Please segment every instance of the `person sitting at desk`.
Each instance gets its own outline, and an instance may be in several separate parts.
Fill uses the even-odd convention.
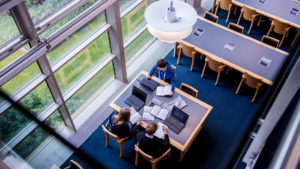
[[[129,120],[130,120],[130,111],[132,111],[128,108],[122,108],[120,112],[117,115],[115,112],[110,115],[109,122],[109,130],[113,133],[120,137],[120,138],[129,137],[135,134],[139,126],[135,124],[133,128],[132,125]]]
[[[169,139],[166,127],[164,126],[163,125],[164,135],[164,139],[161,139],[155,136],[154,135],[158,127],[156,123],[154,122],[150,123],[149,123],[145,129],[145,131],[139,131],[137,137],[138,147],[146,153],[150,155],[155,158],[156,158],[162,155],[169,147],[170,146]]]
[[[159,59],[156,64],[156,65],[153,66],[150,72],[146,77],[148,79],[150,79],[153,75],[158,78],[165,81],[166,82],[172,85],[172,90],[171,97],[174,93],[175,85],[175,76],[174,71],[170,64],[166,61],[163,59]]]

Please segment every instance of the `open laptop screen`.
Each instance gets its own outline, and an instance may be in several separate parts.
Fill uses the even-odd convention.
[[[132,95],[134,95],[139,98],[143,101],[145,102],[147,97],[147,94],[143,91],[137,87],[135,86],[133,86],[132,93]]]
[[[175,117],[177,119],[184,124],[186,124],[186,123],[188,119],[189,115],[182,111],[182,110],[175,106],[173,106],[173,108],[171,112],[171,116]]]

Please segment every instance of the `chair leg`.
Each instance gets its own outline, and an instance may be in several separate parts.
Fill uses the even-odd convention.
[[[217,86],[221,73],[220,69],[218,72],[217,78],[215,84],[215,86]]]
[[[231,9],[231,4],[228,11],[227,20],[226,18],[226,23],[228,23],[228,20],[230,15]]]
[[[172,158],[171,157],[171,151],[170,151],[167,156],[168,159]]]
[[[215,14],[216,16],[219,8],[219,3],[217,3],[216,10],[215,9]]]
[[[236,91],[236,93],[237,95],[239,91],[244,80],[243,78],[240,82],[240,83]]]
[[[109,144],[109,137],[107,133],[105,133],[106,145],[108,148]]]
[[[272,25],[268,31],[267,35],[268,37],[271,32],[273,28],[273,27]]]
[[[237,9],[237,5],[235,5],[234,15],[236,15]]]
[[[205,70],[207,66],[207,62],[206,60],[202,71],[201,78],[203,78],[205,71]]]
[[[120,153],[120,158],[122,158],[123,152],[123,143],[119,143]]]
[[[250,27],[248,31],[248,35],[249,34],[252,28],[253,24],[255,20],[256,19],[252,19]]]
[[[152,169],[156,169],[156,163],[152,163]]]
[[[256,88],[255,94],[254,95],[251,101],[253,103],[258,93],[259,89],[260,88]]]
[[[177,55],[178,50],[177,52],[178,46],[178,42],[175,42],[174,47],[174,55],[172,56],[176,57]]]
[[[238,20],[237,24],[239,25],[243,12],[241,12],[241,13]]]
[[[213,0],[213,4],[211,13],[215,12],[214,11],[215,6],[216,2],[216,0]]]
[[[200,54],[200,60],[203,60],[203,54]]]
[[[191,72],[193,69],[195,58],[195,56],[193,56],[192,59],[192,63],[190,69]]]
[[[139,152],[137,150],[136,152],[135,164],[137,167],[139,160]]]
[[[259,19],[257,25],[257,27],[259,27],[262,19],[262,16],[260,14]]]
[[[179,66],[179,63],[182,51],[182,48],[180,48],[179,51],[178,60],[177,58],[177,63]]]
[[[280,42],[279,46],[280,48],[282,44],[285,37],[285,35],[284,33]]]

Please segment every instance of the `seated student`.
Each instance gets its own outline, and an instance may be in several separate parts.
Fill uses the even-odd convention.
[[[147,79],[150,79],[153,75],[158,78],[165,81],[166,82],[172,85],[172,90],[171,97],[174,93],[175,85],[175,76],[174,71],[170,64],[163,59],[159,59],[156,64],[156,65],[153,66],[149,74],[149,75],[146,76]]]
[[[110,128],[109,128],[111,132],[115,134],[121,138],[132,136],[137,130],[139,126],[135,124],[133,128],[132,125],[129,120],[130,120],[130,111],[132,111],[128,108],[122,108],[120,112],[118,114],[112,113],[109,119],[109,124]]]
[[[161,139],[153,135],[156,132],[158,125],[154,122],[151,123],[149,123],[146,128],[145,131],[139,131],[137,137],[138,147],[146,153],[150,155],[155,158],[156,158],[162,155],[169,147],[169,139],[167,131],[167,130],[163,125],[164,135],[164,139]]]

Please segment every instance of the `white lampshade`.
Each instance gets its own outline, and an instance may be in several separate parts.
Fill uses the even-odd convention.
[[[170,0],[162,0],[155,2],[148,7],[145,12],[145,18],[149,32],[155,37],[162,41],[167,42],[175,42],[183,39],[188,36],[193,31],[193,26],[196,22],[197,18],[197,13],[193,7],[186,3],[177,0],[173,0],[173,5],[175,9],[177,18],[179,18],[178,21],[170,23],[165,20],[165,18],[167,11],[170,6]]]

